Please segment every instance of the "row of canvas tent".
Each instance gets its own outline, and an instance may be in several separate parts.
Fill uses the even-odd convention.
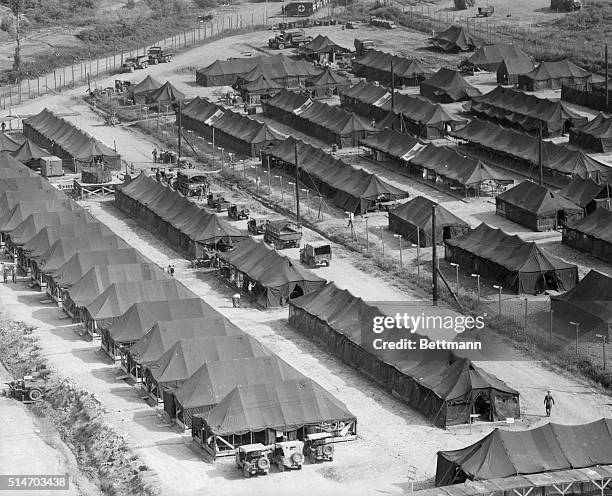
[[[152,104],[156,105],[171,104],[184,101],[186,95],[168,81],[162,84],[148,74],[144,79],[134,86],[129,88],[130,97],[137,103]]]
[[[200,258],[207,249],[226,249],[247,238],[247,234],[234,227],[215,213],[210,213],[171,187],[158,181],[142,172],[139,176],[117,189],[115,197],[115,203],[119,209],[142,222],[145,227],[161,236],[176,248],[185,253],[191,258]]]
[[[58,156],[64,160],[65,165],[71,168],[76,172],[80,171],[82,167],[92,165],[98,161],[102,161],[108,168],[117,170],[121,168],[121,157],[117,152],[80,129],[72,123],[48,109],[43,109],[40,113],[23,120],[23,134],[39,146],[50,151],[52,155]]]
[[[347,163],[320,149],[291,137],[284,141],[263,151],[262,156],[262,167],[267,165],[288,168],[294,171],[296,166],[296,152],[298,163],[298,171],[302,184],[314,189],[321,194],[332,198],[335,205],[343,210],[357,214],[364,214],[369,211],[377,208],[378,204],[407,197],[408,193],[388,183],[377,176]]]
[[[370,81],[378,81],[383,84],[389,86],[394,85],[398,87],[407,86],[418,86],[421,81],[431,74],[431,71],[425,68],[415,59],[411,59],[372,49],[367,51],[364,55],[353,60],[352,65],[353,73],[358,77],[362,77]]]
[[[188,389],[177,397],[182,409],[189,410],[190,418],[198,418],[198,435],[212,455],[232,453],[240,445],[254,442],[273,443],[279,435],[302,439],[308,433],[326,430],[344,440],[355,438],[356,420],[343,404],[320,386],[281,361],[254,339],[247,335],[178,281],[126,244],[90,215],[78,210],[46,212],[47,204],[41,201],[38,212],[32,213],[16,228],[6,232],[11,247],[20,249],[22,269],[33,266],[34,258],[43,273],[50,262],[58,266],[58,288],[64,303],[83,310],[93,324],[89,327],[93,334],[101,334],[103,348],[114,358],[126,358],[129,347],[145,337],[148,344],[140,342],[131,362],[140,365],[146,391],[154,398],[161,399],[187,381]],[[15,215],[43,192],[54,190],[44,179],[8,175],[0,180],[0,216]],[[15,171],[26,166],[9,160],[0,160],[1,170]],[[215,386],[215,395],[197,396],[197,392],[208,391]],[[66,200],[61,191],[55,190],[58,200]],[[248,372],[266,370],[266,374],[252,375]],[[213,378],[209,372],[214,370],[221,372]]]
[[[244,155],[254,157],[259,156],[261,149],[270,144],[287,138],[266,124],[237,113],[198,97],[189,102],[182,110],[182,126],[186,129],[191,130],[208,139],[213,140],[216,146],[220,145],[238,152]]]

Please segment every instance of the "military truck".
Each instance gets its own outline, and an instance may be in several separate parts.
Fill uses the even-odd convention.
[[[264,242],[271,244],[278,250],[290,248],[295,248],[299,247],[302,235],[302,231],[301,226],[294,222],[286,219],[280,219],[282,220],[269,221],[266,223],[264,231]]]
[[[231,205],[227,208],[228,216],[229,218],[238,220],[243,219],[248,219],[250,211],[245,205],[233,204],[229,204]]]
[[[354,44],[356,51],[356,55],[359,56],[364,55],[369,49],[374,49],[376,45],[375,41],[367,39],[362,40],[355,38]]]
[[[40,401],[45,393],[48,389],[44,380],[40,379],[36,379],[32,376],[27,375],[20,379],[11,381],[6,383],[8,387],[7,395],[22,402],[33,402]]]
[[[264,234],[266,224],[268,219],[264,217],[252,217],[247,221],[247,226],[248,232],[254,235],[260,235]]]
[[[205,193],[208,187],[208,180],[206,174],[200,171],[192,169],[186,169],[180,170],[177,171],[177,179],[176,186],[177,190],[187,197],[200,196]]]
[[[303,30],[298,30],[294,31],[282,31],[276,34],[274,38],[269,38],[268,44],[270,48],[280,49],[301,47],[309,43],[313,40],[312,36],[307,36]]]
[[[244,445],[239,447],[235,455],[235,462],[237,467],[242,469],[244,477],[248,478],[254,475],[260,474],[267,475],[270,469],[270,462],[268,458],[271,450],[261,443],[255,443],[253,444]]]
[[[311,267],[329,266],[332,258],[332,251],[330,243],[321,242],[317,243],[313,242],[311,243],[307,243],[300,251],[300,261],[307,264]]]
[[[311,463],[315,463],[321,461],[333,461],[334,447],[332,443],[333,439],[333,434],[326,432],[322,432],[320,433],[316,433],[308,434],[305,439],[304,449],[304,453]]]
[[[156,65],[160,63],[166,63],[171,62],[172,58],[174,54],[165,50],[161,47],[157,46],[154,46],[149,49],[147,53],[148,53],[149,63],[153,65]]]
[[[149,63],[149,59],[147,55],[139,55],[135,57],[126,58],[123,63],[121,67],[122,72],[133,72],[137,69],[144,69],[148,67]]]

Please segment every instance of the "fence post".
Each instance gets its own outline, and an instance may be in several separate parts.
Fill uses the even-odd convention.
[[[526,298],[524,298],[525,305],[524,318],[524,334],[526,338],[527,333],[527,329],[528,309],[528,299]]]
[[[57,79],[56,72],[55,69],[53,74],[54,76],[54,91],[57,91]]]
[[[37,96],[40,97],[40,78],[41,77],[37,78]]]
[[[21,103],[22,101],[22,80],[20,80],[18,84],[18,103]]]
[[[72,88],[74,88],[75,84],[74,67],[74,65],[71,66],[72,78]]]
[[[100,75],[99,74],[99,59],[96,59],[96,76]]]
[[[30,79],[27,80],[28,84],[28,99],[33,98],[31,97],[30,86]]]

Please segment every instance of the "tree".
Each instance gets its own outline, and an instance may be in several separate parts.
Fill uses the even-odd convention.
[[[15,19],[15,30],[16,44],[14,58],[13,68],[16,73],[19,73],[21,69],[20,42],[21,41],[20,22],[25,8],[26,0],[3,0],[3,4],[9,7]]]

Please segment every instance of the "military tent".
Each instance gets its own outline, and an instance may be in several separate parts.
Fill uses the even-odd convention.
[[[80,308],[91,302],[109,286],[114,283],[123,282],[150,281],[168,279],[170,276],[161,268],[155,264],[151,263],[114,264],[108,265],[95,265],[77,282],[65,291],[64,296],[63,307],[66,312],[73,317],[80,317]]]
[[[272,383],[305,378],[302,374],[276,356],[257,357],[205,363],[178,388],[164,398],[164,408],[171,418],[175,418],[186,428],[191,428],[193,414],[205,414],[218,404],[237,386]]]
[[[431,40],[434,46],[445,52],[456,52],[473,50],[485,44],[484,40],[473,35],[465,28],[461,26],[453,25],[444,31],[435,35]]]
[[[37,174],[30,169],[24,166],[19,168],[12,167],[0,168],[0,179],[12,179],[29,178],[33,178],[38,177]]]
[[[539,168],[539,140],[535,137],[478,119],[473,119],[467,126],[450,134],[454,137],[466,141],[472,148],[498,159],[498,163],[511,169],[516,168],[529,174],[535,168]],[[542,144],[542,165],[545,170],[551,173],[560,184],[565,185],[574,176],[597,179],[609,172],[610,166],[599,161],[581,151],[569,147],[565,144],[545,140]]]
[[[81,207],[75,202],[66,197],[62,199],[21,201],[16,205],[7,214],[0,216],[0,232],[3,234],[9,233],[17,227],[31,214],[36,213],[53,212],[81,210]]]
[[[555,321],[555,332],[563,333],[571,337],[575,337],[575,327],[568,322],[575,322],[580,324],[579,330],[582,334],[595,333],[603,334],[610,338],[608,325],[612,322],[612,278],[594,270],[590,270],[588,274],[572,289],[562,294],[551,296],[551,308]]]
[[[586,118],[581,116],[572,110],[563,101],[553,101],[526,94],[520,91],[497,86],[494,90],[486,94],[472,99],[470,106],[470,112],[475,116],[508,126],[515,127],[522,131],[533,133],[538,133],[541,127],[543,137],[559,136],[566,133],[572,127],[581,126],[587,122]]]
[[[273,98],[268,100],[262,104],[264,113],[273,118],[300,131],[329,143],[338,145],[340,148],[348,146],[356,146],[359,140],[380,132],[365,119],[337,107],[313,100],[288,90],[284,90]]]
[[[524,431],[509,431],[497,429],[475,443],[465,448],[451,451],[441,451],[437,453],[436,486],[441,486],[460,483],[469,480],[481,480],[496,479],[521,474],[532,474],[605,465],[612,463],[612,419],[601,419],[591,423],[576,425],[565,425],[549,423],[533,429]]]
[[[226,318],[206,307],[205,303],[201,300],[198,304],[189,306],[189,311],[186,315],[192,315],[200,309],[200,313],[204,313],[207,315],[193,318],[183,317],[179,319],[157,321],[149,330],[131,345],[121,344],[121,350],[122,359],[125,363],[126,371],[137,380],[142,380],[141,368],[143,363],[152,362],[157,360],[180,339],[188,339],[200,337],[229,336],[242,335],[243,331]],[[183,300],[177,300],[168,303],[176,307],[185,305]],[[116,329],[111,328],[112,336],[120,332],[119,324]],[[137,324],[136,330],[144,328],[142,324]],[[150,319],[145,322],[144,329],[152,321]],[[147,304],[137,304],[140,309]],[[116,342],[120,342],[124,337],[119,337]],[[134,335],[126,337],[133,340]]]
[[[236,359],[271,355],[271,353],[256,340],[248,335],[243,335],[200,337],[188,339],[180,339],[157,360],[144,364],[144,373],[143,382],[148,392],[159,400],[163,400],[164,389],[180,387],[183,382],[190,377],[205,363],[221,361],[230,361]]]
[[[452,190],[462,189],[466,197],[470,194],[479,195],[484,192],[497,190],[499,185],[512,183],[513,179],[504,173],[493,169],[482,161],[461,154],[454,148],[439,146],[430,143],[411,158],[409,164],[415,175],[433,183],[437,187],[441,184]]]
[[[275,95],[282,89],[282,85],[266,78],[263,74],[256,79],[240,86],[241,95],[244,100],[250,102],[251,104],[260,102],[263,99],[269,98]]]
[[[604,208],[611,209],[612,186],[607,181],[599,182],[589,178],[582,178],[577,176],[572,178],[569,184],[558,193],[560,195],[584,209],[585,214],[589,214],[598,208]]]
[[[185,100],[185,94],[183,93],[168,81],[160,87],[150,92],[145,98],[145,103],[151,104],[162,105],[174,104]]]
[[[490,45],[485,45],[478,48],[467,60],[480,69],[495,72],[498,68],[504,59],[525,59],[530,60],[529,57],[518,45],[501,43]]]
[[[521,57],[517,58],[504,58],[499,65],[497,69],[497,84],[518,86],[520,76],[529,73],[534,69],[535,65],[532,59],[528,57]]]
[[[418,138],[413,138],[392,129],[386,129],[369,138],[360,141],[359,145],[372,151],[372,156],[378,163],[389,159],[393,160],[404,168],[407,162],[427,145]]]
[[[0,132],[0,152],[14,152],[20,147],[20,143],[15,139],[11,136],[4,132]]]
[[[91,332],[100,332],[104,329],[108,329],[114,323],[135,303],[153,301],[172,300],[195,297],[195,294],[181,283],[174,279],[166,280],[113,283],[93,301],[85,306],[83,312],[86,328]]]
[[[608,116],[600,112],[594,119],[579,126],[575,126],[570,129],[569,136],[569,143],[595,152],[602,153],[612,152],[612,116]]]
[[[586,89],[592,78],[592,74],[566,59],[556,61],[544,61],[536,68],[527,74],[519,75],[519,87],[524,90],[531,91],[535,91],[543,89],[559,89],[563,86],[568,86],[580,89]]]
[[[580,220],[565,224],[563,231],[562,242],[578,250],[590,254],[607,262],[612,262],[612,212],[606,209],[600,208]]]
[[[46,150],[45,150],[29,139],[26,139],[20,147],[12,153],[13,157],[25,164],[39,159],[45,157],[47,157],[51,154]]]
[[[377,81],[386,86],[416,86],[428,76],[432,74],[430,70],[425,68],[418,60],[399,56],[376,50],[368,50],[364,55],[352,61],[353,72],[356,76],[365,78],[369,81]],[[393,70],[393,84],[391,76]]]
[[[331,97],[350,86],[350,81],[346,78],[328,69],[327,69],[320,75],[306,81],[306,89],[311,92],[315,98],[324,98]]]
[[[296,261],[287,257],[260,241],[249,238],[233,250],[219,255],[222,261],[230,268],[229,273],[235,281],[242,278],[243,282],[242,286],[248,286],[248,281],[252,281],[255,285],[252,289],[252,295],[259,305],[266,307],[281,306],[291,299],[313,291],[325,284],[325,280],[304,268]]]
[[[130,93],[135,103],[145,103],[148,96],[150,94],[161,87],[163,85],[149,75],[147,75],[144,79],[130,89]]]
[[[324,195],[331,197],[336,205],[343,210],[352,212],[356,214],[363,214],[372,209],[381,201],[388,201],[407,197],[408,193],[391,185],[374,175],[340,160],[318,148],[295,139],[289,138],[276,146],[265,150],[262,156],[262,165],[278,166],[293,169],[295,165],[295,150],[297,145],[300,178],[304,185],[311,187]]]
[[[409,242],[425,247],[431,246],[432,240],[432,225],[431,220],[433,206],[436,210],[436,239],[440,242],[444,239],[451,238],[463,234],[469,230],[468,224],[437,203],[425,197],[418,196],[396,208],[389,211],[389,230],[402,235]]]
[[[102,160],[106,166],[112,169],[121,169],[121,159],[119,154],[62,117],[45,108],[38,114],[23,120],[23,132],[26,138],[30,139],[39,146],[50,151],[50,153],[63,159],[64,165],[78,172],[85,166],[93,165],[96,160]]]
[[[193,419],[192,436],[196,438],[205,450],[214,455],[230,452],[241,445],[259,442],[266,444],[274,443],[281,432],[289,439],[304,439],[308,433],[323,431],[331,432],[336,437],[343,437],[347,439],[355,439],[357,419],[344,404],[312,380],[304,378],[264,384],[237,386],[224,399],[205,415],[196,415]]]
[[[300,54],[306,58],[312,60],[329,60],[334,63],[336,54],[350,53],[350,49],[339,45],[331,40],[329,37],[319,34],[310,42],[299,49]]]
[[[28,171],[27,176],[17,176],[9,177],[0,175],[0,192],[15,191],[29,191],[58,190],[52,186],[50,184],[47,180],[35,174],[24,166],[21,168]],[[0,172],[5,169],[0,168]]]
[[[410,302],[392,306],[374,303],[367,303],[347,291],[337,288],[334,283],[330,283],[320,290],[290,302],[289,323],[300,332],[370,378],[386,390],[422,413],[435,425],[442,427],[470,422],[470,414],[477,413],[486,421],[520,416],[519,393],[498,379],[472,364],[468,359],[455,357],[451,352],[444,354],[437,353],[431,356],[411,355],[405,350],[376,349],[369,342],[365,331],[368,325],[370,335],[372,316],[388,316],[400,314],[436,316],[443,319],[457,314],[451,310]],[[430,339],[456,340],[459,336],[452,330],[452,335],[440,328],[426,330]]]
[[[442,68],[430,78],[420,83],[420,94],[433,102],[448,103],[465,100],[481,95],[480,90],[467,83],[461,74],[457,71],[445,68]]]
[[[496,213],[535,231],[545,231],[558,229],[566,223],[571,223],[582,218],[583,214],[582,208],[568,200],[560,194],[553,193],[550,189],[530,181],[526,180],[500,194],[496,198]]]
[[[155,300],[138,302],[131,305],[111,327],[101,331],[101,346],[112,358],[124,357],[127,348],[147,334],[157,322],[177,321],[181,319],[196,319],[205,318],[210,320],[212,325],[213,321],[218,318],[218,313],[209,305],[201,299],[194,296],[179,298],[171,298],[167,300]]]
[[[578,281],[577,267],[551,255],[546,254],[535,242],[528,242],[482,223],[478,227],[459,237],[445,240],[445,258],[450,262],[458,263],[467,273],[475,273],[494,281],[505,289],[511,292],[536,294],[548,289],[567,291],[574,287]]]
[[[67,198],[63,192],[52,186],[50,189],[35,189],[25,188],[21,190],[15,190],[5,191],[0,193],[0,216],[3,216],[7,214],[19,203],[25,201],[62,200]]]

